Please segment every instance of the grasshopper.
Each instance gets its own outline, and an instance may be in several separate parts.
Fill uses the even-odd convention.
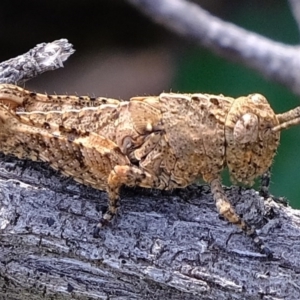
[[[254,94],[237,98],[226,97],[222,95],[163,93],[158,96],[132,97],[129,102],[108,98],[99,98],[41,94],[35,93],[13,85],[3,84],[0,87],[0,151],[24,159],[46,161],[53,168],[81,183],[107,192],[109,201],[108,209],[94,231],[96,236],[101,227],[110,221],[116,213],[119,205],[120,188],[124,185],[131,187],[136,186],[166,190],[186,187],[201,178],[210,185],[214,200],[219,214],[251,236],[260,251],[270,256],[271,252],[263,243],[254,230],[237,214],[227,198],[221,184],[220,173],[227,166],[233,183],[253,184],[255,178],[265,173],[270,168],[278,146],[281,130],[300,123],[300,106],[283,114],[275,114],[265,97],[259,94]]]

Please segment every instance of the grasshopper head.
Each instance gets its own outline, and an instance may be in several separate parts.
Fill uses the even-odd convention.
[[[251,94],[250,96],[237,98],[233,103],[226,119],[225,126],[226,152],[226,163],[229,169],[230,175],[233,182],[240,182],[249,185],[253,184],[254,179],[268,170],[271,165],[277,149],[279,142],[280,135],[279,131],[274,131],[273,128],[279,124],[277,117],[264,97],[259,94]]]

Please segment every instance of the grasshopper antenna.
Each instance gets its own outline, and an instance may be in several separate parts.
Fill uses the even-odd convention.
[[[279,125],[276,126],[272,128],[272,131],[277,132],[275,131],[279,131],[290,128],[291,127],[300,124],[300,107],[297,107],[293,109],[281,114],[278,114],[276,115],[279,122]]]

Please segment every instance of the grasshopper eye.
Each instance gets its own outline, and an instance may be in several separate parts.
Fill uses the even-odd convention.
[[[243,144],[245,143],[252,142],[256,141],[258,136],[258,117],[254,114],[250,113],[246,113],[238,120],[234,127],[233,135],[236,142]]]

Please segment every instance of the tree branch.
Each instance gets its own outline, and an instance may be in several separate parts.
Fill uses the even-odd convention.
[[[300,29],[300,2],[297,0],[289,0],[290,8],[291,6],[291,11],[293,14],[295,20],[298,26],[299,31]]]
[[[277,42],[222,20],[212,15],[196,4],[183,0],[126,0],[154,20],[169,29],[187,38],[191,39],[218,54],[233,61],[238,62],[253,69],[267,78],[280,83],[287,87],[300,96],[300,51],[299,46],[292,46]]]
[[[245,236],[233,225],[219,219],[214,202],[207,186],[193,187],[171,193],[137,189],[126,190],[123,194],[120,215],[112,224],[102,230],[100,239],[94,239],[92,235],[93,226],[99,221],[99,215],[95,209],[96,205],[105,206],[107,201],[105,193],[85,187],[59,175],[44,164],[27,162],[6,157],[1,159],[0,168],[1,211],[0,216],[1,235],[0,254],[0,298],[14,299],[51,299],[106,299],[113,297],[120,299],[212,299],[299,299],[300,293],[299,279],[300,263],[300,213],[288,207],[282,207],[270,199],[265,204],[255,191],[233,187],[226,192],[238,211],[249,223],[265,225],[261,228],[260,235],[274,252],[274,259],[270,261],[256,251],[250,238]]]
[[[58,68],[63,67],[63,62],[67,60],[75,51],[73,48],[72,44],[68,43],[68,40],[64,39],[60,39],[49,43],[42,43],[37,45],[32,49],[26,53],[17,57],[8,60],[0,63],[0,83],[6,83],[21,84],[26,81],[35,77],[47,71],[54,70]]]

